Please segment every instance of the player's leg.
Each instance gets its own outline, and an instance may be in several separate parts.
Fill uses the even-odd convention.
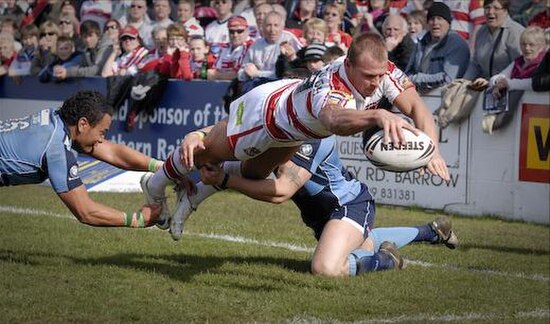
[[[457,236],[452,229],[452,225],[450,219],[446,216],[440,216],[428,224],[410,227],[399,227],[377,228],[373,229],[370,235],[373,241],[374,249],[376,252],[383,241],[392,241],[400,248],[413,242],[427,242],[433,244],[444,244],[451,249],[455,249],[459,243]]]
[[[358,275],[366,272],[377,271],[402,267],[402,259],[394,243],[385,242],[379,250],[375,252],[365,241],[370,224],[373,224],[375,215],[374,202],[370,200],[364,201],[359,200],[355,203],[350,203],[334,211],[330,217],[332,218],[324,227],[312,260],[312,273],[332,276],[343,275]]]

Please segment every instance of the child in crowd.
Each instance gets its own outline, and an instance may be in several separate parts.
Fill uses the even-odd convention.
[[[56,46],[56,53],[53,62],[49,64],[41,70],[38,76],[40,82],[61,81],[58,77],[54,76],[54,66],[61,66],[67,68],[78,66],[80,62],[81,56],[80,52],[75,52],[75,45],[73,39],[68,36],[60,36],[57,41]]]
[[[321,70],[325,64],[322,58],[328,48],[322,43],[313,43],[307,47],[305,51],[303,60],[305,63],[307,70],[312,73]]]
[[[3,34],[7,34],[5,33],[12,35],[14,39],[14,41],[13,41],[16,52],[22,49],[22,44],[18,41],[20,34],[19,36],[19,31],[15,20],[12,18],[8,16],[9,17],[3,17],[0,23],[0,33]]]
[[[29,75],[31,70],[31,64],[38,46],[38,40],[39,30],[33,23],[22,28],[21,32],[22,38],[21,37],[23,47],[17,54],[16,58],[12,62],[9,68],[8,74],[11,76],[20,76]]]
[[[215,57],[211,54],[209,54],[209,48],[204,37],[195,36],[190,38],[189,45],[189,51],[191,56],[190,61],[190,66],[192,74],[194,79],[207,79],[207,70],[213,68],[215,61]]]
[[[409,35],[416,44],[426,33],[426,13],[421,10],[415,10],[410,13],[407,17],[407,21],[409,25]]]

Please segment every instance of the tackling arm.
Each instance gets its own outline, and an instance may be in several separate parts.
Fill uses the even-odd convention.
[[[95,146],[90,155],[95,158],[125,170],[146,171],[156,171],[162,166],[162,162],[153,159],[146,155],[127,146],[104,140],[104,141]]]
[[[101,204],[94,201],[90,198],[84,184],[66,192],[58,194],[63,202],[71,211],[76,218],[82,223],[93,226],[116,226],[141,227],[138,221],[137,217],[132,217],[130,224],[126,224],[127,214],[123,212]],[[143,226],[153,226],[156,222],[160,211],[158,207],[144,207],[140,210],[143,216]]]
[[[280,166],[275,179],[271,179],[253,180],[241,177],[233,176],[228,176],[226,187],[234,189],[254,199],[274,203],[282,203],[288,200],[311,178],[311,174],[305,169],[298,166],[289,160],[284,165]],[[206,184],[220,185],[223,181],[224,177],[223,171],[219,166],[210,166],[201,168],[201,180]]]

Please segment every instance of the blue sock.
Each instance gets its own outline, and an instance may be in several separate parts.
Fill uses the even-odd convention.
[[[432,229],[427,223],[426,225],[416,226],[414,227],[419,230],[418,231],[418,235],[415,237],[414,241],[417,242],[428,242],[432,243],[436,241],[437,241],[438,237],[437,233],[434,231]]]
[[[376,228],[371,231],[370,234],[374,242],[374,248],[377,252],[382,242],[387,241],[394,242],[398,248],[405,246],[416,239],[414,238],[418,237],[419,231],[416,227],[390,227],[386,228]]]
[[[378,271],[390,269],[394,267],[393,259],[388,255],[384,253],[379,252],[375,253],[368,251],[360,249],[356,249],[350,253],[348,258],[350,266],[350,276],[359,275],[368,272]]]

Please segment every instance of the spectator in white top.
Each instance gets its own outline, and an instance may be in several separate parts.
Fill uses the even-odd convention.
[[[132,0],[127,16],[123,17],[119,20],[120,24],[124,27],[128,25],[134,27],[139,31],[139,35],[146,47],[150,48],[154,48],[154,44],[151,34],[152,36],[153,25],[150,18],[147,14],[147,5],[146,0]]]
[[[193,16],[195,8],[195,4],[194,0],[180,0],[177,6],[177,12],[178,22],[182,23],[187,33],[188,37],[197,36],[204,36],[204,30],[197,19]]]
[[[174,22],[170,19],[171,9],[170,5],[169,0],[155,0],[154,3],[154,13],[155,27],[161,26],[162,27],[167,27]]]
[[[227,28],[227,22],[229,18],[233,15],[232,10],[233,0],[213,0],[212,4],[218,16],[217,20],[213,21],[206,27],[205,32],[206,41],[210,44],[211,52],[215,55],[219,54],[220,46],[228,42],[229,42],[229,36]]]
[[[111,18],[112,6],[112,0],[84,0],[80,8],[80,21],[84,21],[89,20],[96,21],[100,26],[104,26],[107,20]]]
[[[275,65],[278,57],[281,52],[281,46],[291,46],[295,53],[302,47],[292,33],[283,33],[284,23],[283,17],[278,12],[272,11],[266,17],[263,23],[262,30],[263,37],[255,42],[249,50],[238,73],[238,79],[242,81],[258,77],[275,78]]]
[[[247,20],[241,16],[232,16],[228,22],[228,29],[230,41],[221,51],[217,59],[213,69],[208,70],[208,79],[215,80],[232,80],[236,77],[246,54],[253,42],[249,37]]]
[[[256,22],[256,26],[250,26],[249,24],[249,32],[251,39],[256,40],[262,37],[261,32],[261,26],[263,26],[263,22],[265,18],[269,12],[273,11],[273,8],[271,4],[265,3],[261,3],[254,6],[254,14]]]

